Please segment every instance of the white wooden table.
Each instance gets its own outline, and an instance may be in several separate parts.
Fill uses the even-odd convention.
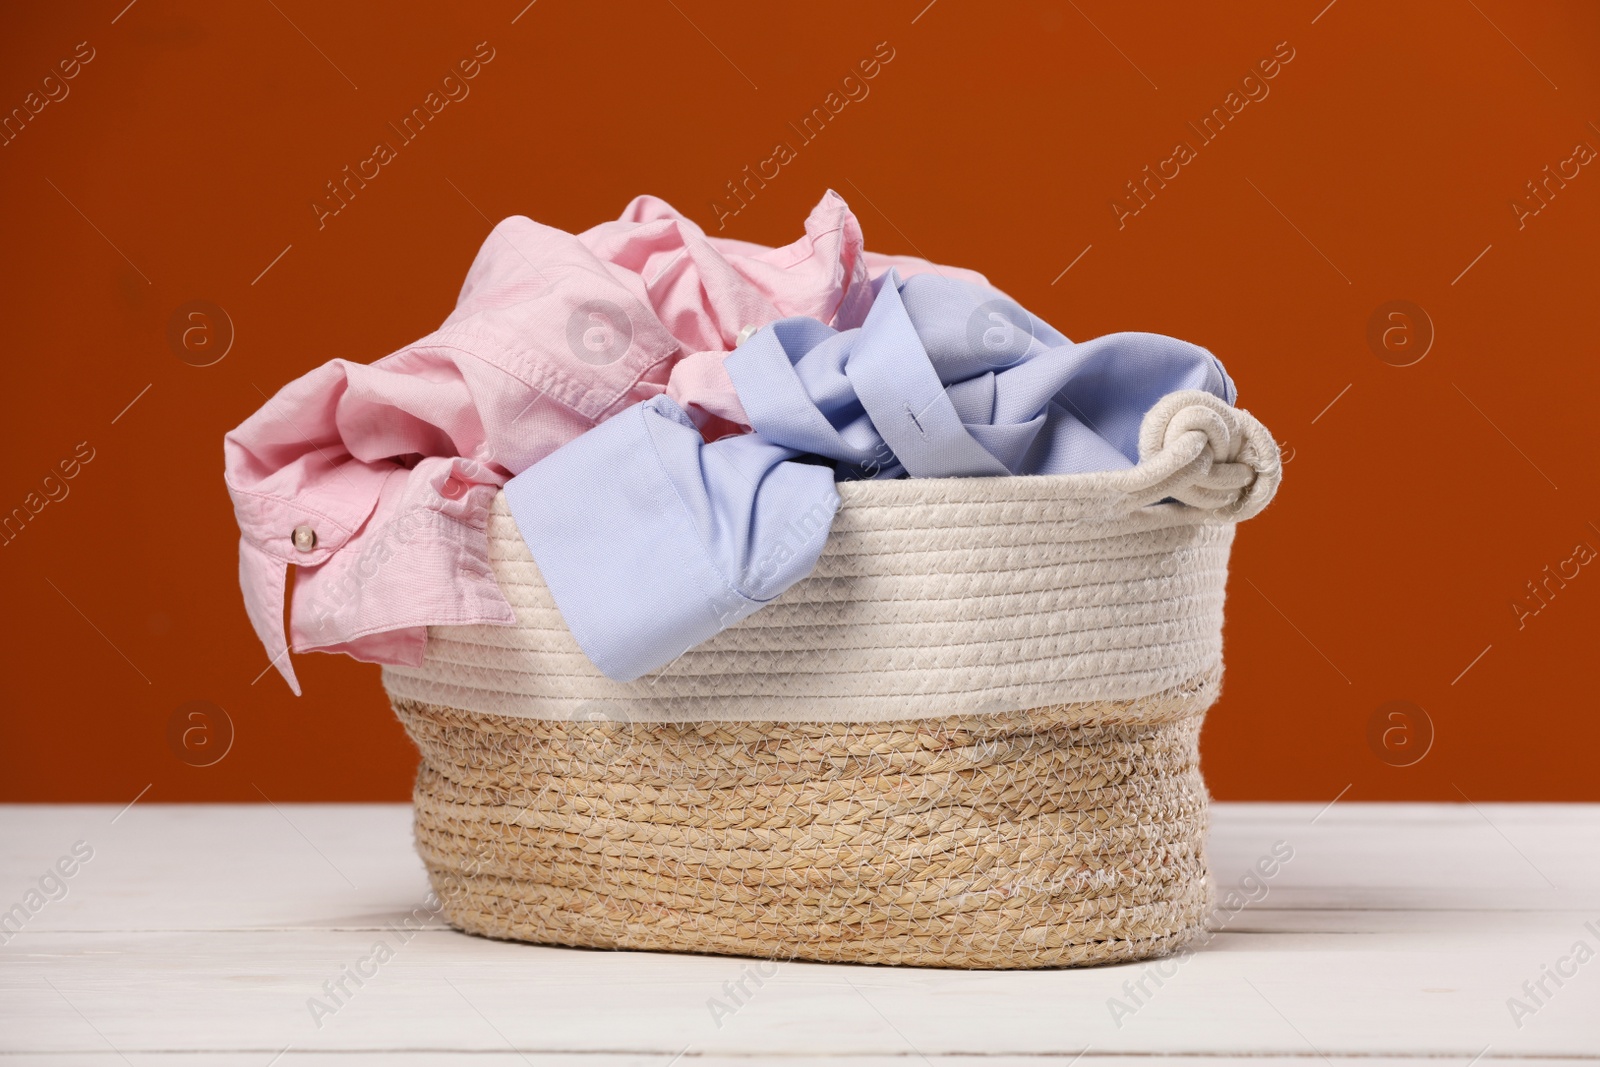
[[[1301,1065],[1352,1057],[1462,1064],[1516,1058],[1600,1061],[1600,954],[1600,883],[1600,806],[1336,804],[1216,806],[1210,859],[1222,899],[1281,840],[1294,857],[1240,896],[1206,949],[1183,962],[1040,972],[965,972],[787,963],[757,984],[740,959],[546,948],[466,937],[433,921],[409,932],[402,921],[422,907],[427,889],[404,806],[0,806],[0,921],[0,1064],[436,1064],[745,1064],[780,1058],[787,1064],[933,1063],[1131,1065],[1148,1056],[1243,1057]],[[46,877],[64,859],[71,878]]]

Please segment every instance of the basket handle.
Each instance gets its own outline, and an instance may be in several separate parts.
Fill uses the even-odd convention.
[[[1279,447],[1263,424],[1248,412],[1233,407],[1207,391],[1187,390],[1168,394],[1145,414],[1139,438],[1140,464],[1127,472],[1124,490],[1129,507],[1140,508],[1168,499],[1213,512],[1224,521],[1242,521],[1260,512],[1273,498],[1283,475]]]

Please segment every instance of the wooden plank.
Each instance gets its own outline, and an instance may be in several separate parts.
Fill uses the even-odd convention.
[[[94,849],[94,857],[70,880],[67,898],[51,903],[29,922],[31,929],[369,929],[410,910],[427,893],[426,877],[412,847],[410,809],[404,805],[140,805],[123,812],[108,806],[0,806],[0,907],[12,904],[79,840]],[[1581,910],[1600,898],[1600,806],[1541,805],[1435,805],[1362,805],[1345,802],[1333,805],[1216,804],[1210,848],[1212,871],[1221,889],[1236,884],[1279,839],[1295,847],[1295,857],[1271,882],[1266,907],[1304,910]]]
[[[414,850],[409,805],[154,805],[142,802],[126,810],[105,806],[0,806],[0,899],[7,907],[80,841],[94,853],[69,882],[66,898],[52,902],[29,921],[29,929],[83,930],[216,929],[369,929],[408,911],[428,893],[425,871]]]
[[[0,806],[0,900],[10,906],[79,840],[94,849],[94,858],[69,882],[69,893],[29,920],[33,929],[370,929],[411,909],[427,892],[427,881],[411,844],[411,809],[404,805],[139,805],[119,814],[113,806]],[[1221,889],[1236,885],[1277,840],[1290,841],[1297,855],[1271,882],[1268,905],[1299,910],[1580,910],[1600,898],[1600,806],[1524,805],[1465,805],[1316,805],[1215,805],[1210,865]]]
[[[779,1059],[687,1053],[674,1061],[684,1067],[749,1067],[753,1063],[775,1062],[787,1067],[908,1067],[924,1061],[945,1067],[1169,1067],[1175,1062],[1172,1056],[1101,1056],[1069,1052],[1042,1056],[903,1056],[830,1056],[786,1055]],[[185,1053],[180,1061],[183,1067],[340,1067],[459,1067],[464,1059],[455,1051],[302,1053],[291,1049],[276,1053]],[[656,1054],[592,1054],[521,1052],[474,1053],[468,1061],[473,1067],[547,1067],[579,1061],[587,1067],[670,1067],[673,1061]],[[75,1067],[166,1067],[175,1062],[171,1053],[104,1053],[75,1053],[69,1062]],[[1322,1061],[1315,1057],[1205,1057],[1189,1058],[1196,1067],[1309,1067]],[[1378,1057],[1350,1058],[1331,1056],[1326,1060],[1356,1067],[1438,1067],[1451,1061],[1430,1057]],[[5,1067],[63,1067],[63,1057],[51,1054],[21,1054],[4,1058]],[[1594,1059],[1539,1058],[1537,1067],[1594,1067]],[[1487,1054],[1477,1062],[1487,1067],[1513,1061]]]
[[[760,1053],[806,1050],[831,1054],[1049,1053],[1083,1048],[1122,1053],[1459,1055],[1463,1063],[1488,1045],[1501,1054],[1580,1055],[1596,1051],[1600,1000],[1600,965],[1577,975],[1518,1029],[1504,1002],[1585,932],[1575,916],[1523,913],[1465,937],[1459,930],[1317,934],[1219,933],[1208,950],[1162,972],[1149,965],[1049,972],[959,972],[785,963],[756,987],[746,960],[565,950],[481,940],[442,930],[402,937],[365,931],[25,932],[4,950],[0,989],[6,1046],[55,1051],[94,1050],[100,1034],[120,1049],[440,1048],[614,1051]],[[362,986],[334,999],[323,986],[372,952],[381,936],[394,953]],[[314,997],[336,1011],[313,1011]]]
[[[1223,900],[1231,886],[1248,901],[1218,917],[1221,929],[1205,951],[1177,963],[1047,972],[965,972],[785,963],[757,986],[746,960],[570,950],[488,941],[437,928],[407,936],[386,927],[421,902],[425,889],[404,806],[160,807],[109,808],[0,809],[0,890],[13,900],[77,840],[94,841],[95,854],[0,952],[0,1051],[75,1057],[237,1051],[262,1064],[288,1046],[284,1064],[320,1049],[348,1064],[379,1050],[525,1051],[533,1062],[580,1054],[600,1062],[664,1062],[685,1049],[697,1058],[821,1054],[830,1064],[970,1055],[1062,1058],[1092,1049],[1081,1063],[1150,1055],[1349,1057],[1529,1056],[1600,1059],[1600,959],[1588,962],[1536,1003],[1522,990],[1583,940],[1600,950],[1600,807],[1217,805],[1211,854]],[[384,938],[395,954],[364,985],[334,999],[324,989]],[[1296,856],[1271,879],[1244,881],[1255,860],[1280,839],[1293,842]],[[1506,1002],[1515,996],[1536,1009],[1516,1020]]]
[[[1242,872],[1276,840],[1288,841],[1296,850],[1295,858],[1273,882],[1273,905],[1293,908],[1557,910],[1588,909],[1600,896],[1600,805],[1438,804],[1355,804],[1344,801],[1329,807],[1313,805],[1217,805],[1210,844],[1213,874],[1225,884],[1230,872]]]

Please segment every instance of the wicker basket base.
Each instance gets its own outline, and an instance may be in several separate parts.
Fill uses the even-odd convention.
[[[1018,712],[878,723],[627,723],[492,716],[403,700],[393,706],[424,755],[415,790],[417,843],[448,922],[470,933],[549,944],[732,954],[752,957],[976,968],[1029,968],[1139,959],[1174,952],[1201,931],[1211,900],[1204,855],[1207,798],[1198,767],[1198,729],[1219,681],[1213,675],[1178,690],[1140,700],[1069,704]]]

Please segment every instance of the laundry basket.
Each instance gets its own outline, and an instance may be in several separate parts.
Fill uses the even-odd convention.
[[[1201,719],[1220,691],[1224,586],[1235,523],[1267,505],[1281,477],[1277,446],[1259,421],[1203,392],[1172,393],[1144,418],[1138,466],[1126,471],[1073,475],[842,482],[840,507],[816,570],[766,607],[647,677],[619,684],[598,673],[569,633],[501,498],[488,525],[491,568],[518,616],[515,626],[434,626],[420,667],[383,670],[392,705],[423,755],[415,790],[416,840],[448,922],[476,934],[551,944],[950,967],[1009,968],[1087,964],[1169,954],[1202,930],[1212,901],[1204,852],[1208,800],[1197,759]]]

